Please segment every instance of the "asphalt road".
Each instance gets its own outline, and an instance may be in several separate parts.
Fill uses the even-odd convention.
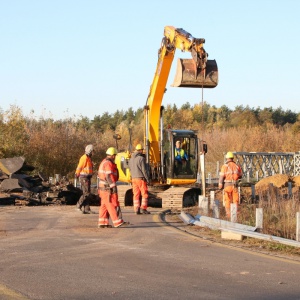
[[[131,207],[123,209],[123,218],[131,223],[128,227],[97,229],[98,214],[82,215],[72,206],[26,207],[2,206],[0,212],[0,299],[139,299],[296,299],[300,299],[300,261],[277,258],[211,242],[183,232],[163,222],[160,218],[161,209],[150,208],[152,215],[134,215]]]

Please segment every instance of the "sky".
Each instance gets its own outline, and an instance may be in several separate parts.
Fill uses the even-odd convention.
[[[205,38],[205,49],[209,55],[209,59],[215,59],[218,65],[219,75],[219,85],[213,89],[205,89],[203,95],[200,89],[177,88],[171,87],[176,69],[177,57],[190,58],[190,53],[182,53],[178,48],[173,62],[162,105],[175,104],[179,108],[188,101],[191,105],[206,102],[217,107],[225,105],[231,109],[240,106],[255,108],[277,107],[299,113],[300,107],[299,73],[300,69],[300,0],[253,0],[249,1],[231,0],[197,0],[183,1],[171,0],[131,1],[77,0],[0,0],[0,110],[4,112],[15,106],[20,107],[26,116],[43,117],[57,119],[86,117],[91,119],[104,113],[112,114],[118,111],[136,110],[144,107],[154,75],[158,58],[157,54],[163,37],[164,27],[168,25],[184,29],[196,38]]]

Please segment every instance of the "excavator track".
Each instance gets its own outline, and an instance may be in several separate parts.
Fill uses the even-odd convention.
[[[164,190],[155,191],[155,189],[149,189],[149,204],[155,206],[160,206],[158,203],[161,203],[161,208],[168,209],[182,209],[183,207],[195,205],[198,201],[198,197],[200,194],[200,188],[190,187],[183,187],[173,186]],[[129,206],[133,206],[133,200],[132,185],[118,185],[118,196],[119,202],[121,207]]]
[[[184,187],[180,187],[174,186],[164,191],[157,194],[157,197],[161,198],[162,202],[162,208],[171,209],[181,209],[186,206],[190,206],[195,204],[196,201],[198,201],[198,195],[200,195],[200,189],[198,188]]]
[[[133,204],[133,201],[132,186],[128,184],[121,184],[123,185],[118,185],[118,199],[121,207],[130,206],[134,205]]]

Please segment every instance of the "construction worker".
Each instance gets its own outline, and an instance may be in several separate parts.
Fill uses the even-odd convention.
[[[176,175],[177,175],[183,171],[186,171],[186,162],[188,161],[188,157],[184,149],[182,148],[181,143],[178,139],[175,144],[175,152],[174,156],[175,160],[175,166],[174,170]]]
[[[175,160],[181,163],[187,161],[188,159],[188,157],[184,150],[181,146],[181,142],[178,140],[177,142],[176,140],[175,149]]]
[[[219,189],[224,189],[225,207],[227,219],[228,218],[230,217],[230,204],[233,203],[239,204],[238,184],[238,180],[242,177],[242,171],[239,165],[237,165],[234,161],[234,156],[232,152],[227,152],[226,157],[226,163],[222,166],[219,178]]]
[[[101,199],[101,205],[99,211],[98,228],[106,228],[113,227],[109,223],[109,218],[110,216],[114,227],[119,227],[128,223],[123,221],[122,217],[119,213],[120,209],[118,198],[117,187],[117,183],[119,176],[117,166],[114,161],[117,151],[114,147],[109,147],[106,152],[106,157],[101,163],[99,167],[98,173],[99,183],[98,189],[99,195]]]
[[[91,180],[93,173],[93,165],[92,160],[91,158],[94,151],[93,145],[90,144],[85,147],[85,154],[81,156],[77,167],[75,173],[76,178],[79,178],[80,186],[81,184],[82,193],[83,193],[77,203],[77,209],[81,211],[85,214],[93,213],[90,208],[91,186]]]
[[[146,166],[146,162],[143,153],[143,148],[141,144],[138,144],[135,149],[136,149],[129,161],[129,168],[131,173],[133,193],[133,198],[134,212],[137,214],[151,214],[147,209],[148,205],[148,187],[150,180]],[[141,204],[140,201],[140,196],[141,197]]]

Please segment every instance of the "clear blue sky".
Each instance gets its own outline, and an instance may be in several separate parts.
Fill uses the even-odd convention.
[[[36,116],[52,117],[56,119],[83,116],[92,119],[96,115],[101,115],[105,112],[111,113],[122,110],[142,108],[145,104],[157,63],[157,52],[163,36],[164,26],[169,25],[185,29],[195,37],[206,39],[205,47],[210,59],[216,59],[219,70],[219,85],[214,89],[204,89],[204,100],[218,107],[225,105],[232,109],[239,105],[254,107],[280,107],[300,113],[300,57],[300,0],[255,0],[247,1],[221,0],[209,1],[193,0],[187,1],[153,0],[149,1],[133,0],[129,1],[77,0],[0,0],[0,109],[5,112],[12,105],[19,106],[26,116],[33,110]],[[202,101],[200,89],[173,88],[169,86],[173,80],[177,57],[188,57],[177,50],[163,102],[163,106],[174,103],[179,107],[187,102],[193,105]]]

